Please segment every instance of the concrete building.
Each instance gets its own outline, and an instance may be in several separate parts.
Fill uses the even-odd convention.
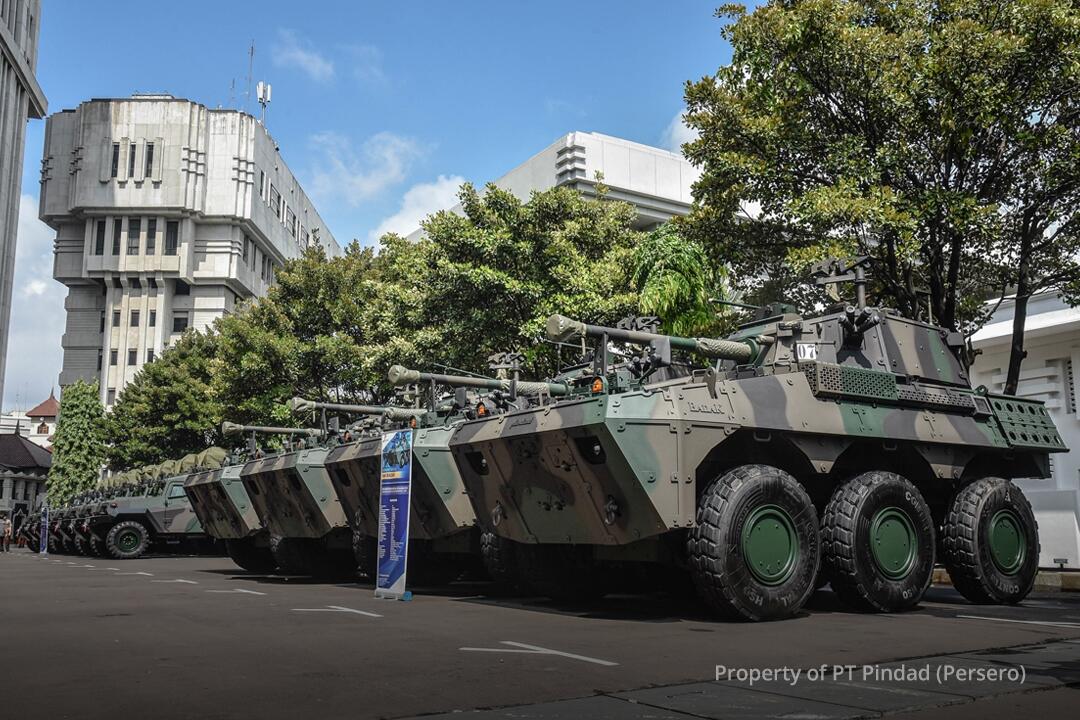
[[[0,415],[0,434],[18,434],[26,438],[35,444],[51,452],[53,436],[55,432],[59,413],[59,403],[52,391],[48,398],[33,408],[27,411],[18,410]]]
[[[244,299],[265,294],[273,282],[275,269],[313,243],[320,242],[332,256],[341,253],[337,243],[285,162],[273,137],[250,115],[234,110],[216,110],[165,94],[90,101],[48,117],[41,172],[40,218],[56,230],[54,278],[68,286],[61,387],[80,379],[99,378],[103,403],[109,408],[124,385],[187,328],[204,329]]]
[[[16,520],[16,527],[27,514],[39,509],[46,490],[46,481],[52,458],[51,453],[18,434],[0,435],[0,513]]]
[[[692,200],[691,187],[701,173],[680,154],[658,148],[597,133],[576,131],[568,133],[528,160],[494,181],[494,185],[509,191],[522,200],[527,200],[531,192],[545,190],[558,186],[573,188],[588,196],[595,196],[596,177],[599,172],[608,190],[607,198],[625,201],[635,206],[638,212],[636,227],[646,230],[675,216],[688,214]],[[409,234],[409,239],[415,240],[422,236],[422,229]],[[460,213],[460,204],[450,209]]]
[[[1043,401],[1070,452],[1051,455],[1053,476],[1045,480],[1023,480],[1018,483],[1032,503],[1040,529],[1041,552],[1040,565],[1054,568],[1062,559],[1067,568],[1080,568],[1080,416],[1077,411],[1077,375],[1080,371],[1080,308],[1069,308],[1055,292],[1035,296],[1029,301],[1025,335],[1026,358],[1023,363],[1017,392],[1019,396]],[[973,336],[972,343],[980,351],[972,369],[973,386],[984,385],[993,392],[1002,392],[1008,367],[1014,305],[1012,299],[1005,299],[989,322]]]
[[[28,118],[43,118],[47,110],[46,99],[35,77],[37,60],[40,8],[40,0],[0,0],[0,399],[3,395],[11,305],[26,126]]]

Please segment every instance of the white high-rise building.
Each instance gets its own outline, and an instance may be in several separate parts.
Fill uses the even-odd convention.
[[[46,112],[46,99],[35,77],[37,58],[40,10],[40,0],[0,0],[0,398],[2,398],[7,354],[18,220],[20,202],[26,125],[28,118],[42,118]]]
[[[341,249],[285,162],[274,139],[253,116],[234,110],[217,110],[166,95],[147,95],[121,99],[92,100],[48,117],[42,164],[40,218],[56,230],[54,278],[68,286],[61,387],[80,379],[99,378],[103,402],[110,407],[125,384],[187,328],[204,329],[244,299],[264,295],[273,282],[275,269],[313,243],[320,242],[332,256]]]

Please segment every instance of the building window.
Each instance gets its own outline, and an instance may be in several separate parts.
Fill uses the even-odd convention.
[[[120,327],[121,321],[121,311],[115,310],[113,313],[112,327]]]
[[[142,287],[140,278],[136,276],[129,278],[130,287],[135,291],[141,290]],[[133,294],[138,295],[138,293],[136,292]]]
[[[149,348],[146,352],[146,363],[152,363],[154,360],[154,350]]]
[[[259,190],[258,188],[259,197],[265,199],[265,185],[266,179],[265,172],[261,170],[259,172]]]
[[[116,399],[116,388],[108,388],[107,393],[107,404],[110,405],[114,404]]]
[[[110,351],[110,366],[116,366],[118,363],[118,351],[114,349]]]
[[[132,310],[130,314],[130,326],[135,328],[139,327],[140,314],[140,310]]]
[[[117,178],[118,176],[120,151],[120,143],[113,143],[111,167],[111,178]]]
[[[103,255],[105,243],[106,221],[102,219],[96,222],[95,236],[94,255]]]
[[[242,259],[245,264],[247,264],[249,257],[249,238],[245,235],[243,239],[242,255]]]
[[[146,255],[154,255],[156,251],[156,239],[157,221],[154,217],[147,220],[146,243]]]
[[[153,172],[154,153],[155,149],[154,143],[146,143],[145,157],[144,174],[148,179],[152,176]]]
[[[167,221],[165,238],[164,253],[167,256],[176,256],[178,248],[178,237],[179,221]]]
[[[103,351],[100,347],[97,351],[97,371],[101,371],[103,366]]]
[[[99,332],[105,332],[105,313],[104,311],[100,313],[100,321]]]
[[[141,229],[141,219],[129,219],[128,224],[128,242],[127,255],[137,255],[139,251],[139,244]]]
[[[186,313],[182,313],[174,315],[173,320],[173,325],[172,329],[173,333],[183,333],[188,327],[188,317]]]
[[[156,310],[150,310],[148,320],[148,327],[156,327]]]
[[[150,288],[156,290],[158,287],[156,278],[152,277],[148,278],[148,284]]]
[[[129,147],[129,159],[128,178],[133,180],[135,176],[136,160],[136,143],[131,143]]]
[[[137,363],[137,350],[132,349],[128,351],[128,358],[127,362],[128,366],[135,366]]]
[[[116,217],[113,222],[113,236],[112,255],[120,255],[122,226],[122,218]]]
[[[274,185],[270,184],[270,207],[274,212],[279,221],[281,216],[281,197]]]
[[[187,283],[182,280],[176,279],[174,286],[174,296],[186,296],[190,295],[190,287]]]

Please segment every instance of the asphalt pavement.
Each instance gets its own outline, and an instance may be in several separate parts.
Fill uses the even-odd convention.
[[[656,594],[613,596],[579,607],[541,599],[491,596],[485,583],[458,583],[442,589],[416,589],[412,602],[376,600],[370,586],[255,575],[238,570],[227,558],[163,556],[124,561],[16,552],[0,556],[1,715],[26,718],[261,718],[404,718],[426,716],[481,719],[512,718],[668,719],[766,717],[809,718],[904,717],[1008,718],[1039,713],[1045,718],[1075,717],[1080,685],[1080,594],[1035,594],[1019,607],[973,606],[949,589],[933,588],[920,608],[897,616],[848,612],[827,589],[816,594],[804,612],[792,620],[761,624],[716,622],[691,599]]]

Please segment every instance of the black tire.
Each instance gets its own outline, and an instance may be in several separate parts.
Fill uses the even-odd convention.
[[[495,588],[500,591],[508,592],[524,585],[522,581],[517,558],[517,543],[490,532],[482,532],[480,537],[481,557],[483,565]]]
[[[955,588],[971,602],[982,604],[1015,604],[1021,602],[1032,590],[1036,577],[1040,552],[1037,523],[1030,504],[1018,486],[1003,478],[989,477],[977,480],[958,491],[951,504],[942,531],[944,562]],[[992,521],[1002,513],[1008,513],[1024,533],[1021,545],[1023,553],[1015,570],[1006,572],[996,562],[991,550],[990,533]]]
[[[699,595],[709,608],[726,617],[749,621],[775,620],[789,617],[800,610],[814,590],[820,563],[820,537],[816,510],[807,492],[791,475],[781,469],[765,465],[744,465],[730,470],[707,486],[699,499],[696,524],[688,534],[687,545],[691,575]],[[744,529],[749,533],[752,516],[772,508],[782,511],[792,541],[789,559],[773,583],[762,580],[751,567],[745,546]]]
[[[75,553],[81,556],[86,556],[90,555],[90,552],[87,541],[83,540],[81,536],[76,535],[73,542]]]
[[[910,609],[919,603],[931,583],[935,558],[935,536],[933,519],[928,505],[913,484],[898,474],[882,471],[869,471],[856,476],[836,489],[827,505],[822,523],[822,559],[824,574],[840,600],[851,607],[864,611],[895,612]],[[882,538],[873,536],[876,519],[899,533],[897,541],[892,543],[894,552],[890,559],[893,565],[876,559]]]
[[[87,545],[90,555],[97,557],[103,557],[105,553],[105,547],[103,542],[95,535],[91,534],[88,539]]]
[[[150,545],[150,533],[142,523],[132,520],[117,522],[107,533],[105,544],[110,555],[116,559],[136,559],[145,554]]]
[[[225,549],[227,554],[236,565],[245,570],[258,573],[272,573],[277,567],[273,554],[268,547],[258,547],[252,538],[245,539],[231,539],[225,541]]]
[[[311,560],[312,554],[308,548],[309,541],[305,538],[288,538],[277,536],[271,536],[270,543],[270,551],[277,567],[283,574],[302,575],[312,575]]]
[[[515,548],[515,558],[521,577],[531,590],[555,600],[565,602],[586,602],[600,599],[610,591],[609,576],[605,569],[594,561],[591,547],[562,544],[518,544]]]
[[[60,546],[62,554],[76,554],[76,548],[73,540],[69,538],[65,537],[61,539]]]

